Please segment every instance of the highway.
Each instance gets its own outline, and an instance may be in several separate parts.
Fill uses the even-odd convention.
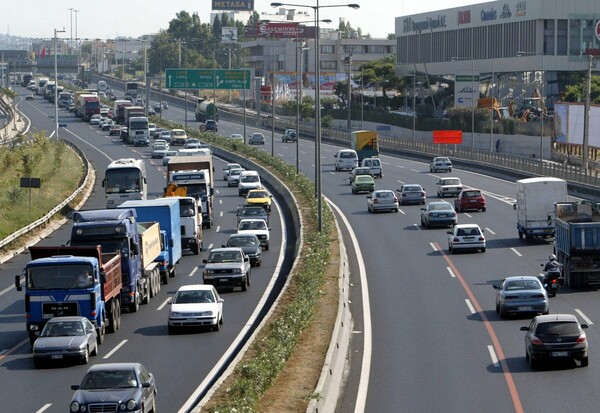
[[[477,223],[484,229],[488,244],[486,253],[448,254],[446,229],[423,230],[419,225],[419,206],[404,206],[399,213],[367,214],[365,194],[351,195],[346,172],[334,172],[333,156],[339,147],[322,144],[323,194],[343,212],[349,224],[344,233],[354,232],[362,253],[360,257],[352,256],[351,307],[355,317],[348,382],[338,406],[338,412],[363,411],[368,412],[487,411],[502,412],[573,411],[588,412],[597,411],[595,399],[589,395],[600,372],[595,356],[600,340],[596,325],[600,312],[598,292],[593,290],[572,291],[564,287],[551,299],[550,312],[574,313],[591,327],[586,331],[590,345],[590,367],[580,368],[568,363],[533,372],[525,362],[523,334],[518,328],[529,323],[528,317],[501,320],[494,310],[494,284],[509,275],[537,274],[553,247],[547,242],[526,243],[517,237],[516,218],[511,203],[515,194],[514,183],[454,168],[452,175],[460,177],[464,184],[482,189],[487,197],[487,212],[459,213],[459,223]],[[109,359],[142,361],[156,374],[159,386],[158,407],[168,411],[179,405],[209,370],[221,351],[221,339],[230,340],[242,321],[234,319],[237,309],[248,311],[247,302],[259,298],[261,277],[254,272],[252,289],[247,293],[226,294],[226,328],[220,333],[170,337],[166,335],[165,312],[157,310],[167,296],[194,269],[193,258],[185,257],[175,282],[137,315],[124,317],[122,331],[108,337],[101,349],[100,358],[125,339],[130,340]],[[81,366],[35,371],[27,346],[21,345],[13,353],[1,356],[3,388],[0,395],[13,401],[20,411],[36,411],[47,403],[53,404],[47,411],[65,410],[72,393],[68,385],[77,382],[86,368]],[[22,320],[22,298],[9,286],[27,258],[21,255],[1,268],[0,325],[0,351],[25,337]],[[378,189],[396,189],[403,183],[418,183],[424,186],[430,199],[435,199],[437,174],[431,174],[425,163],[383,155],[384,177],[375,181]],[[109,162],[93,146],[115,158],[133,150],[73,119],[67,130],[76,134],[81,133],[90,144],[90,157],[99,171]],[[50,104],[35,101],[20,106],[36,125],[49,125]],[[309,177],[314,178],[314,143],[303,139],[300,143],[300,169]],[[295,163],[295,143],[282,143],[277,132],[274,154]],[[242,133],[244,126],[221,120],[219,127],[220,134]],[[183,123],[184,112],[173,104],[162,116]],[[362,290],[368,287],[371,317],[364,318],[361,310]],[[61,230],[45,241],[46,245],[64,242],[68,234]],[[90,207],[102,207],[102,196],[98,189]],[[164,179],[158,166],[153,169],[151,181]],[[364,259],[366,278],[360,278],[359,257]],[[267,141],[264,150],[270,151],[271,131],[264,131]],[[190,106],[188,116],[189,127],[196,126]],[[365,331],[372,331],[372,341],[363,342]],[[367,357],[367,371],[361,369],[363,357]],[[47,114],[35,119],[36,108]],[[232,211],[239,199],[235,201],[223,210]],[[55,385],[41,386],[50,377]],[[276,251],[270,251],[265,257],[276,257]],[[28,387],[39,389],[33,395]],[[257,129],[249,126],[248,134]],[[274,266],[270,261],[264,269]]]
[[[156,377],[158,388],[157,408],[161,411],[176,411],[180,409],[222,357],[231,352],[230,346],[249,323],[271,280],[283,271],[282,218],[275,207],[271,217],[271,249],[263,252],[262,266],[252,268],[252,284],[247,292],[224,292],[224,328],[218,333],[202,332],[169,336],[167,332],[168,301],[180,285],[201,283],[202,261],[211,246],[221,246],[235,230],[236,222],[235,210],[244,200],[237,195],[237,188],[228,188],[220,173],[225,163],[216,159],[215,168],[215,222],[212,228],[204,231],[204,250],[198,257],[186,251],[177,268],[177,276],[164,285],[160,294],[134,314],[123,314],[121,329],[115,334],[108,334],[98,356],[91,359],[91,363],[107,362],[136,361],[143,363]],[[69,385],[79,383],[88,366],[78,365],[35,370],[25,329],[23,294],[14,289],[14,276],[21,273],[30,256],[25,252],[4,263],[0,272],[0,380],[3,384],[0,390],[0,397],[9,411],[32,412],[63,412],[67,410],[73,393]],[[106,167],[111,160],[124,157],[144,158],[147,166],[150,198],[158,197],[165,185],[165,170],[160,159],[153,160],[147,147],[134,148],[123,145],[118,137],[109,137],[107,132],[83,122],[61,109],[58,120],[67,124],[67,128],[60,130],[60,137],[74,142],[86,153],[97,172],[97,179],[92,196],[85,205],[85,209],[104,208],[105,202],[101,182]],[[32,130],[53,130],[53,105],[37,96],[34,101],[22,101],[19,106],[23,113],[32,120]],[[38,245],[63,245],[69,240],[71,224],[67,223]],[[27,92],[20,87],[21,94]]]

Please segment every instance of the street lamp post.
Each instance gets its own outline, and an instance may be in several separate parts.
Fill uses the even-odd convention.
[[[54,101],[55,111],[55,138],[58,139],[59,135],[58,129],[59,131],[58,110],[58,87],[57,53],[57,33],[66,33],[64,28],[61,30],[54,29],[53,45],[54,51],[54,66],[55,84],[54,91],[55,97]]]
[[[351,50],[350,50],[347,57],[344,59],[345,63],[348,67],[348,77],[347,82],[348,80],[347,91],[348,95],[347,102],[348,107],[347,120],[347,129],[352,131],[351,108],[351,95],[352,91],[351,86],[352,64],[352,56],[353,54]]]
[[[541,56],[541,64],[540,87],[540,126],[540,168],[541,174],[543,171],[543,147],[544,125],[544,118],[545,114],[544,112],[545,104],[544,91],[545,87],[544,82],[544,52],[528,52],[520,51],[516,53],[518,57],[532,55],[537,55]]]
[[[357,4],[323,5],[319,5],[319,0],[317,0],[315,6],[310,6],[303,4],[279,3],[271,3],[272,7],[288,6],[305,8],[309,8],[313,9],[315,16],[315,75],[316,82],[315,97],[315,174],[315,186],[317,202],[317,223],[318,231],[322,232],[322,193],[321,180],[322,176],[321,172],[321,156],[320,152],[321,140],[321,114],[320,91],[320,40],[319,17],[319,12],[320,8],[342,7],[349,7],[356,10],[361,7]]]

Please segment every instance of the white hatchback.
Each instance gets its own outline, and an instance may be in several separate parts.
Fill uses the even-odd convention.
[[[453,253],[458,250],[481,250],[481,252],[486,252],[486,239],[480,227],[476,224],[459,224],[454,226],[452,230],[447,232],[449,234],[448,243],[448,250]]]

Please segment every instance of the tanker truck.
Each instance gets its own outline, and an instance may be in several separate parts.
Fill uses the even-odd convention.
[[[206,122],[208,119],[218,121],[218,109],[214,101],[209,99],[199,98],[197,102],[195,113],[195,117],[196,121],[202,122]]]

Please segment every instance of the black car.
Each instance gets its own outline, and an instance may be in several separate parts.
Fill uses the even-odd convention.
[[[202,132],[206,131],[210,131],[217,132],[218,130],[218,123],[214,120],[206,120],[206,122],[201,124],[199,128]]]
[[[242,248],[243,252],[250,258],[250,262],[251,266],[260,266],[262,259],[262,249],[259,240],[257,236],[253,234],[232,234],[229,238],[226,245],[222,245],[222,247],[237,247]]]
[[[552,314],[534,317],[529,326],[520,327],[522,331],[526,331],[525,340],[525,356],[532,369],[540,366],[541,362],[546,362],[564,360],[578,360],[583,368],[588,366],[588,344],[586,335],[583,329],[589,328],[587,324],[580,324],[575,316],[570,314]]]
[[[154,376],[141,363],[111,363],[109,364],[97,364],[89,368],[80,385],[72,385],[71,388],[76,391],[70,403],[70,412],[114,412],[127,411],[156,412],[156,398],[157,390]]]

